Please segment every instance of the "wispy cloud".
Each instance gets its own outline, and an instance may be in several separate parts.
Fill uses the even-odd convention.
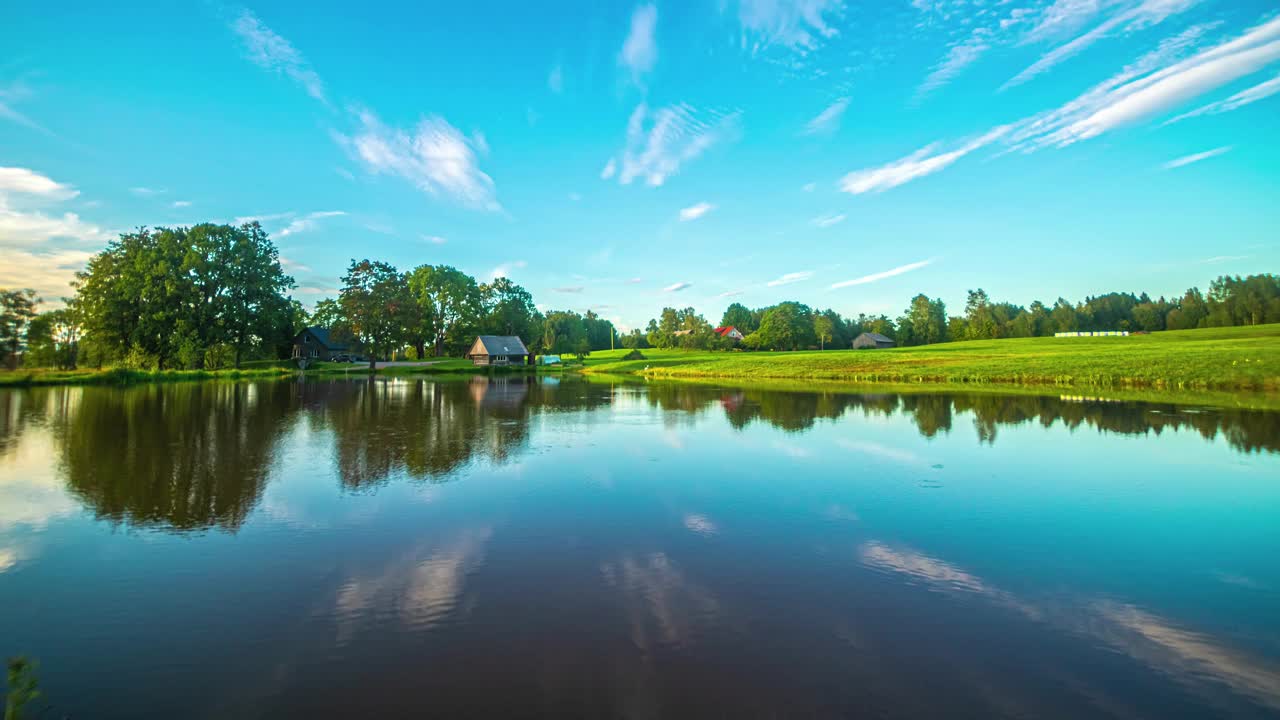
[[[64,201],[78,196],[79,192],[69,185],[57,182],[30,169],[17,167],[0,167],[0,207],[3,207],[3,195],[10,193],[18,193],[52,201]]]
[[[700,111],[686,104],[675,105],[652,111],[642,102],[632,113],[628,123],[625,146],[620,155],[610,159],[601,174],[602,179],[609,180],[616,172],[620,183],[626,185],[640,177],[650,187],[661,186],[669,176],[677,173],[683,164],[696,158],[716,143],[734,136],[737,131],[738,112],[725,113],[713,111]]]
[[[563,83],[563,68],[561,64],[556,64],[549,73],[547,84],[550,91],[557,94],[561,94],[564,88]]]
[[[657,8],[654,4],[639,5],[632,13],[629,32],[618,55],[618,64],[630,71],[633,79],[638,82],[643,75],[652,70],[657,61],[658,50],[655,38],[655,31],[657,20]]]
[[[966,155],[989,144],[1007,132],[1007,126],[1002,126],[954,150],[946,152],[937,152],[937,142],[925,147],[900,160],[878,167],[851,172],[841,180],[840,189],[844,192],[855,194],[884,191],[944,169]]]
[[[343,216],[347,214],[345,211],[318,211],[310,213],[303,217],[294,219],[289,225],[282,229],[276,234],[280,237],[285,237],[316,229],[319,220],[331,217]]]
[[[700,202],[692,206],[681,209],[679,213],[679,218],[681,222],[686,222],[698,219],[717,207],[707,202]]]
[[[839,128],[840,120],[850,104],[851,98],[846,96],[838,99],[809,121],[801,133],[805,135],[824,134],[834,132]]]
[[[931,71],[917,90],[916,99],[918,100],[948,83],[966,67],[981,57],[990,48],[987,32],[976,32],[972,36],[951,46],[946,55]]]
[[[19,80],[0,87],[0,117],[49,135],[53,133],[16,109],[15,105],[31,96],[33,91],[23,82]]]
[[[725,298],[739,296],[745,293],[746,290],[740,289],[726,291],[721,293],[716,296],[718,298]]]
[[[1117,13],[1085,33],[1043,55],[1037,61],[1004,84],[1000,89],[1004,90],[1028,81],[1084,50],[1095,42],[1112,34],[1138,30],[1158,24],[1169,17],[1182,12],[1194,6],[1198,0],[1145,0],[1135,6]],[[1073,2],[1067,4],[1073,7],[1087,5],[1086,3]]]
[[[678,282],[663,288],[664,293],[678,292],[691,287],[692,283],[688,282]]]
[[[585,289],[584,286],[566,286],[562,287],[552,288],[553,292],[561,293],[574,294],[582,293]]]
[[[303,87],[306,92],[314,98],[323,102],[327,102],[323,83],[317,73],[312,69],[299,51],[287,40],[273,31],[259,20],[252,12],[246,8],[232,24],[233,31],[240,37],[249,60],[263,68],[289,77]]]
[[[445,196],[467,207],[493,211],[501,209],[495,198],[495,186],[493,180],[479,168],[477,152],[483,152],[483,146],[474,135],[470,138],[441,117],[429,115],[410,131],[386,126],[371,111],[361,110],[357,112],[360,128],[349,136],[339,134],[335,137],[371,173],[395,176],[434,196]]]
[[[130,192],[135,195],[141,197],[154,197],[166,193],[167,189],[162,189],[138,186],[130,188]]]
[[[445,237],[434,235],[421,235],[420,239],[424,242],[436,245],[445,245],[448,241]]]
[[[820,228],[827,228],[840,223],[848,218],[845,214],[830,213],[813,218],[810,223]]]
[[[33,288],[44,302],[55,302],[61,297],[73,295],[70,284],[76,272],[81,270],[93,256],[92,252],[75,249],[12,247],[0,246],[0,288]],[[7,239],[12,238],[6,225],[5,211],[0,211],[0,234]]]
[[[802,191],[811,193],[811,192],[815,191],[817,187],[817,183],[813,182],[810,182],[801,187]]]
[[[171,207],[176,208],[184,208],[192,206],[192,201],[180,200],[178,201],[174,201],[171,205]]]
[[[1213,115],[1232,111],[1266,98],[1280,91],[1280,75],[1236,93],[1225,99],[1214,102],[1178,116],[1164,123],[1166,125],[1194,117],[1206,115]]]
[[[491,277],[495,279],[504,277],[508,277],[512,270],[525,268],[528,264],[523,260],[515,260],[500,265],[494,268],[491,273]]]
[[[872,283],[914,271],[932,264],[935,259],[930,259],[901,266],[885,271],[864,276],[854,279],[838,282],[830,286],[831,290]]]
[[[638,284],[644,281],[643,279],[638,277],[634,277],[624,281],[628,284]]]
[[[718,526],[711,520],[707,516],[699,514],[686,514],[683,519],[684,526],[690,531],[703,536],[712,536],[718,533]]]
[[[1162,167],[1167,170],[1178,168],[1212,158],[1226,153],[1232,150],[1232,146],[1225,146],[1210,150],[1181,157],[1171,160],[1162,164]]]
[[[786,285],[810,279],[815,274],[811,271],[796,272],[788,273],[766,283],[768,287],[773,287]]]
[[[754,53],[775,45],[801,52],[811,51],[819,47],[823,40],[838,36],[838,29],[831,23],[843,13],[844,0],[738,0],[738,19],[741,27],[743,48]]]

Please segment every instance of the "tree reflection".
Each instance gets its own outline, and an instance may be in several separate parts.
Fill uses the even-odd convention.
[[[215,527],[236,530],[261,496],[276,445],[291,407],[293,393],[287,384],[186,383],[137,387],[126,390],[95,388],[61,390],[80,396],[50,416],[68,488],[101,518],[144,525],[157,524],[180,530]]]

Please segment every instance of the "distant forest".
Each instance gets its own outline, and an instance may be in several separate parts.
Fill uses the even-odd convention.
[[[1197,288],[1188,289],[1181,298],[1153,300],[1149,295],[1117,292],[1091,297],[1075,304],[1061,297],[1051,306],[1037,300],[1026,306],[992,300],[984,289],[969,290],[963,314],[949,316],[945,304],[922,293],[915,296],[901,316],[895,319],[882,315],[845,318],[832,309],[818,310],[799,302],[789,301],[752,310],[738,303],[731,304],[720,319],[719,327],[733,326],[746,336],[739,344],[748,349],[779,350],[849,348],[853,339],[864,332],[876,332],[907,346],[964,340],[1047,336],[1068,331],[1154,331],[1280,323],[1280,277],[1268,273],[1244,277],[1223,276],[1211,282],[1207,296]],[[715,333],[712,325],[692,308],[667,308],[642,331],[637,329],[622,337],[623,347],[714,349],[733,347],[733,342]]]
[[[1060,298],[1052,306],[1036,301],[1027,306],[992,301],[984,290],[970,290],[963,314],[949,316],[943,302],[919,293],[899,318],[863,315],[851,319],[792,300],[752,310],[736,302],[727,308],[718,325],[735,327],[746,336],[739,344],[722,336],[694,308],[666,308],[644,328],[619,336],[613,324],[591,311],[539,311],[528,291],[504,276],[486,283],[446,265],[421,265],[405,272],[375,259],[352,260],[336,297],[322,299],[310,313],[288,294],[296,285],[282,267],[277,249],[258,223],[239,225],[202,224],[190,227],[143,229],[123,234],[90,260],[76,280],[63,308],[41,313],[35,291],[0,289],[0,356],[6,367],[129,367],[143,369],[215,369],[289,358],[292,338],[306,326],[328,327],[334,339],[372,357],[418,358],[462,355],[477,334],[518,335],[534,353],[583,354],[612,347],[777,350],[845,348],[862,332],[878,332],[905,346],[971,339],[1043,336],[1062,331],[1103,330],[1153,331],[1280,322],[1280,278],[1272,274],[1217,278],[1205,294],[1193,287],[1180,298],[1152,300],[1147,294],[1111,293],[1073,303]]]

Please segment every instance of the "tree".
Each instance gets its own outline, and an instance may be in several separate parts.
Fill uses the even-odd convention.
[[[914,298],[904,317],[904,322],[899,324],[900,332],[906,332],[905,326],[909,326],[909,339],[902,342],[902,344],[929,344],[942,342],[946,339],[947,321],[945,306],[940,299],[931,300],[922,293]]]
[[[403,341],[416,317],[417,308],[404,277],[392,266],[384,262],[366,260],[352,262],[343,280],[339,303],[355,337],[370,352],[370,368],[374,369],[378,355],[384,355]]]
[[[503,335],[513,335],[532,341],[531,328],[537,312],[531,294],[521,286],[503,276],[487,284],[480,284],[479,289],[484,317],[482,325],[485,333]]]
[[[825,349],[825,343],[831,341],[834,330],[834,324],[831,318],[825,315],[814,315],[814,331],[820,343],[820,350]]]
[[[0,350],[4,355],[5,360],[10,369],[16,369],[25,345],[28,324],[36,317],[35,307],[41,301],[33,289],[9,290],[0,289]]]
[[[415,335],[420,343],[431,342],[436,356],[444,355],[448,351],[462,352],[469,344],[471,331],[479,327],[483,313],[481,293],[474,278],[452,267],[443,265],[437,266],[423,265],[414,269],[409,277],[408,285],[419,311]]]
[[[989,295],[980,288],[968,291],[965,312],[967,324],[967,339],[990,339],[998,336],[997,325],[992,310]]]
[[[816,340],[812,315],[808,306],[795,302],[782,302],[765,311],[759,327],[755,333],[757,347],[772,349],[792,350],[811,346]]]
[[[267,341],[272,331],[288,326],[290,307],[284,293],[294,286],[293,279],[285,274],[279,261],[278,251],[256,221],[237,228],[225,225],[202,224],[191,228],[187,233],[189,248],[183,267],[197,272],[201,280],[197,285],[205,310],[202,317],[196,318],[205,334],[206,345],[224,341],[234,349],[234,366],[239,368],[245,351],[255,343]]]
[[[726,327],[732,326],[736,328],[745,335],[757,329],[757,324],[750,310],[741,304],[735,302],[728,307],[724,313],[719,326]]]

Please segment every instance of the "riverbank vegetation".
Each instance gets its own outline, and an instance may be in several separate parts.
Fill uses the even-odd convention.
[[[594,353],[585,361],[584,373],[634,374],[654,378],[824,379],[869,383],[922,383],[1050,385],[1073,388],[1132,387],[1280,391],[1280,324],[1252,326],[1175,331],[1125,337],[1022,338],[969,341],[870,351],[720,352],[661,349],[643,350],[644,360],[621,360],[624,351]]]
[[[1061,297],[1051,306],[1037,300],[1026,307],[992,300],[983,289],[969,291],[963,315],[949,316],[943,300],[918,293],[897,320],[884,315],[860,315],[850,319],[831,309],[820,310],[793,300],[753,310],[734,302],[723,313],[718,327],[734,327],[745,336],[738,344],[719,334],[694,308],[666,308],[641,331],[637,329],[622,337],[623,346],[634,348],[716,350],[737,347],[753,350],[849,349],[853,339],[863,332],[879,333],[905,347],[946,342],[1011,338],[1049,337],[1059,332],[1092,331],[1151,332],[1280,323],[1280,276],[1261,274],[1244,278],[1224,276],[1211,281],[1207,295],[1192,287],[1180,299],[1153,298],[1148,295],[1119,292],[1090,297],[1075,304]]]

